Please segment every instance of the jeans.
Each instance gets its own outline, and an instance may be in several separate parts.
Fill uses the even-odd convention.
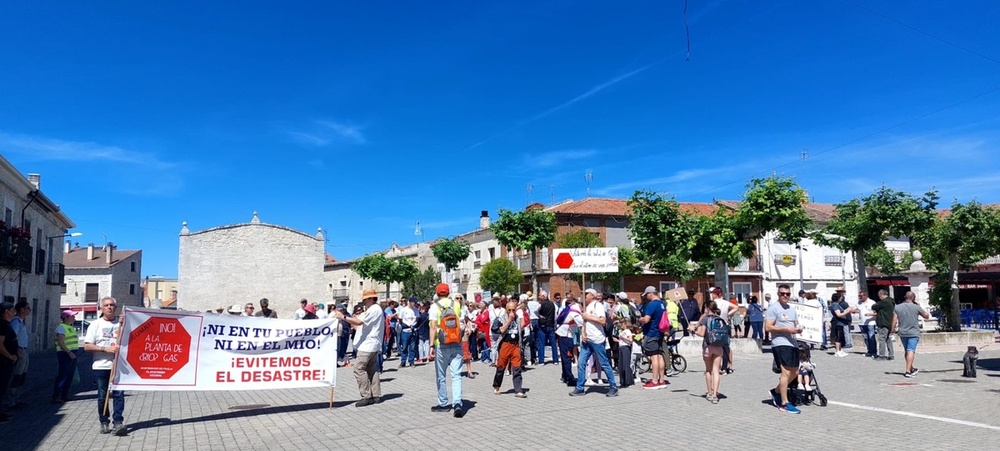
[[[851,334],[851,325],[842,325],[843,329],[845,344],[844,342],[843,348],[853,348],[853,342]]]
[[[71,354],[79,358],[83,350],[77,349],[69,352],[57,351],[58,368],[52,395],[52,400],[63,400],[68,399],[73,379],[77,369],[77,360],[71,358]]]
[[[110,406],[113,413],[113,417],[109,419],[108,413],[105,409],[105,400],[108,391],[111,374],[111,370],[93,370],[94,377],[97,384],[97,398],[99,418],[101,424],[108,424],[112,418],[115,424],[122,424],[124,420],[123,416],[125,401],[124,396],[124,392],[120,390],[112,390]]]
[[[337,358],[338,362],[343,362],[346,356],[347,348],[349,346],[349,342],[350,336],[342,334],[338,338]]]
[[[419,357],[421,360],[425,360],[429,358],[430,343],[430,339],[419,339],[419,343],[418,348]]]
[[[539,332],[539,323],[537,319],[532,319],[530,322],[530,333],[528,338],[530,351],[531,361],[537,364],[545,363],[539,359],[540,351],[537,343]]]
[[[536,347],[538,350],[538,363],[545,364],[545,346],[550,344],[553,357],[553,363],[559,363],[560,355],[557,349],[557,340],[553,330],[555,330],[553,326],[540,326],[536,334]]]
[[[391,357],[391,353],[394,343],[395,345],[396,332],[394,326],[390,326],[389,334],[388,339],[384,341],[383,346],[383,350],[384,358],[387,359]]]
[[[577,382],[576,391],[583,391],[585,382],[587,377],[586,373],[586,363],[592,355],[595,356],[598,363],[607,377],[609,382],[609,386],[611,390],[617,390],[617,386],[614,374],[607,356],[604,343],[595,343],[585,340],[580,345],[580,354],[578,360]]]
[[[573,352],[574,346],[572,337],[558,337],[558,345],[561,353],[562,375],[561,381],[568,384],[576,384],[576,379],[572,374],[571,368],[573,359]]]
[[[890,340],[891,335],[888,327],[878,327],[878,356],[892,358],[894,357],[893,344]]]
[[[865,341],[866,347],[866,356],[877,356],[878,354],[876,339],[876,333],[874,325],[861,325],[860,328]]]
[[[763,321],[751,321],[750,324],[753,331],[752,336],[753,339],[762,340],[763,338]]]
[[[416,346],[416,334],[410,330],[409,332],[404,329],[400,334],[400,338],[398,346],[401,365],[413,365],[417,353]]]
[[[451,373],[452,391],[452,404],[456,407],[462,407],[462,377],[463,349],[461,344],[453,345],[437,346],[435,359],[436,381],[438,396],[438,405],[444,407],[448,405],[449,399],[447,390],[446,379],[447,372],[450,368]]]

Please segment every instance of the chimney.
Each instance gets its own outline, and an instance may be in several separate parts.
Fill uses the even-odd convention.
[[[110,266],[112,264],[113,260],[113,253],[115,246],[110,242],[109,241],[106,247],[106,264]]]
[[[488,212],[488,210],[483,210],[481,211],[480,222],[480,229],[484,229],[489,228],[490,224],[490,218]]]
[[[64,245],[64,253],[69,253],[71,249],[71,241],[69,240],[65,240]]]
[[[94,259],[94,244],[92,243],[88,243],[87,250],[87,260],[89,261]]]
[[[28,176],[28,181],[34,186],[35,190],[40,190],[40,174],[36,173],[29,173]]]

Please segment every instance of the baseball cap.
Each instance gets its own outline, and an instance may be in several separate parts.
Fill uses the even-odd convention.
[[[627,298],[627,294],[624,292],[620,292],[616,294],[617,298],[621,300],[626,300]]]
[[[592,288],[589,288],[584,291],[585,294],[589,293],[595,296],[598,294],[596,290]]]
[[[450,288],[448,284],[444,283],[439,283],[436,288],[436,294],[439,296],[447,296],[450,292]]]
[[[644,289],[643,294],[644,295],[652,293],[656,293],[658,292],[656,288],[652,286],[648,286]]]
[[[77,312],[72,310],[66,309],[68,310],[63,310],[61,313],[61,318],[65,318],[70,316],[74,316],[78,313]]]

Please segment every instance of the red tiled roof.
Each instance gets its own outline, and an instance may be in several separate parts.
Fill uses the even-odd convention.
[[[94,248],[94,257],[91,261],[87,259],[87,247],[77,247],[63,254],[63,263],[67,269],[94,268],[108,268],[115,265],[120,262],[128,259],[137,253],[142,252],[139,250],[128,250],[114,249],[112,255],[113,260],[110,265],[106,263],[106,253],[103,248],[97,247]]]
[[[620,217],[629,216],[631,212],[626,199],[602,198],[588,198],[577,201],[564,202],[549,209],[556,214],[579,215],[608,216],[615,216]],[[681,211],[689,213],[705,215],[714,214],[718,207],[717,205],[706,203],[680,203],[680,207]]]

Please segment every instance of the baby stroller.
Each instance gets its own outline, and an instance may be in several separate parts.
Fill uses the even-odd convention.
[[[817,404],[822,407],[827,406],[828,402],[827,397],[823,395],[820,388],[815,374],[815,370],[811,370],[809,387],[800,387],[797,377],[792,379],[788,385],[788,400],[795,406]],[[797,347],[800,357],[811,361],[810,345],[799,340]],[[776,363],[772,363],[772,371],[777,374],[781,372]]]

